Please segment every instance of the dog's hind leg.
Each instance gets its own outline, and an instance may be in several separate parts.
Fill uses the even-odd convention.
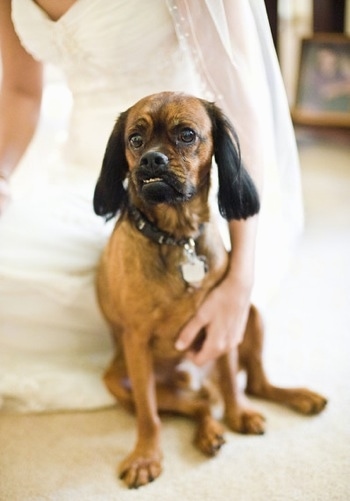
[[[246,393],[261,398],[286,405],[303,414],[308,415],[317,414],[323,410],[327,402],[323,396],[304,388],[282,388],[274,386],[268,381],[264,370],[262,361],[263,339],[264,332],[262,319],[255,307],[251,307],[247,327],[244,338],[239,350],[240,363],[247,373],[247,382]]]
[[[106,371],[104,377],[104,381],[108,389],[116,398],[120,404],[130,412],[135,412],[135,406],[128,376],[127,371],[126,365],[123,357],[119,352],[114,358],[110,365]]]

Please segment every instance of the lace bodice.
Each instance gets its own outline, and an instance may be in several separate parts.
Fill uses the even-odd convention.
[[[32,0],[13,0],[13,18],[22,43],[37,59],[56,64],[63,69],[73,94],[101,90],[124,95],[129,92],[133,99],[137,98],[138,89],[153,92],[155,88],[161,89],[173,87],[189,87],[187,70],[188,62],[178,43],[171,18],[164,0],[152,0],[148,2],[150,9],[139,9],[139,0],[116,0],[110,3],[103,0],[79,0],[57,21],[50,20],[46,13]],[[183,67],[183,71],[176,70]]]
[[[179,90],[199,94],[198,80],[192,68],[185,51],[181,49],[176,36],[171,17],[164,0],[149,0],[149,9],[139,9],[139,0],[115,0],[111,2],[104,0],[79,0],[57,21],[52,21],[44,11],[32,0],[13,0],[13,8],[12,15],[16,29],[22,43],[35,58],[44,62],[54,64],[62,69],[74,98],[74,102],[68,144],[69,157],[72,161],[85,164],[100,161],[107,137],[113,125],[116,116],[145,95],[164,90]]]

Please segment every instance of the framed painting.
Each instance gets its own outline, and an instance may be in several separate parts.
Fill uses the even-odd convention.
[[[345,127],[350,126],[350,38],[339,34],[318,34],[310,38],[302,39],[300,61],[295,104],[292,110],[292,116],[295,123],[314,125],[336,126]]]

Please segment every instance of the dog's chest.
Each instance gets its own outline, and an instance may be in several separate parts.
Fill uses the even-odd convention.
[[[179,354],[174,347],[175,343],[181,329],[189,320],[193,315],[207,293],[200,289],[198,290],[189,292],[176,299],[166,298],[164,296],[164,301],[154,305],[154,309],[150,310],[148,320],[149,324],[150,346],[155,358],[163,359],[166,358],[177,358]]]
[[[174,349],[174,344],[180,330],[193,315],[211,288],[222,278],[227,266],[227,255],[220,241],[210,238],[210,244],[203,242],[197,246],[198,256],[205,255],[207,270],[187,270],[184,277],[183,265],[193,265],[191,259],[182,247],[164,246],[155,244],[133,230],[127,224],[120,224],[113,235],[103,260],[100,276],[100,292],[103,296],[101,303],[108,320],[124,332],[139,332],[141,336],[149,339],[155,357],[175,357],[179,355]],[[200,283],[194,287],[186,279],[188,272],[193,273],[189,276]],[[198,265],[195,258],[194,267]]]

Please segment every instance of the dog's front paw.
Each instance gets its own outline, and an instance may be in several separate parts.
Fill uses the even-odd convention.
[[[225,420],[228,425],[233,431],[244,434],[252,434],[259,435],[264,434],[265,430],[265,417],[253,409],[240,408],[234,411],[227,412],[225,416]]]
[[[162,470],[161,463],[161,454],[157,452],[142,454],[134,450],[120,465],[119,470],[119,478],[122,479],[129,488],[137,488],[146,485],[156,479],[160,475]]]
[[[195,438],[194,443],[205,455],[210,456],[215,456],[225,442],[223,435],[224,431],[223,427],[214,419],[209,415],[200,422]]]
[[[292,390],[288,401],[288,405],[295,410],[305,415],[314,415],[318,414],[325,408],[327,403],[327,399],[320,395],[307,389],[302,388],[298,389]]]

